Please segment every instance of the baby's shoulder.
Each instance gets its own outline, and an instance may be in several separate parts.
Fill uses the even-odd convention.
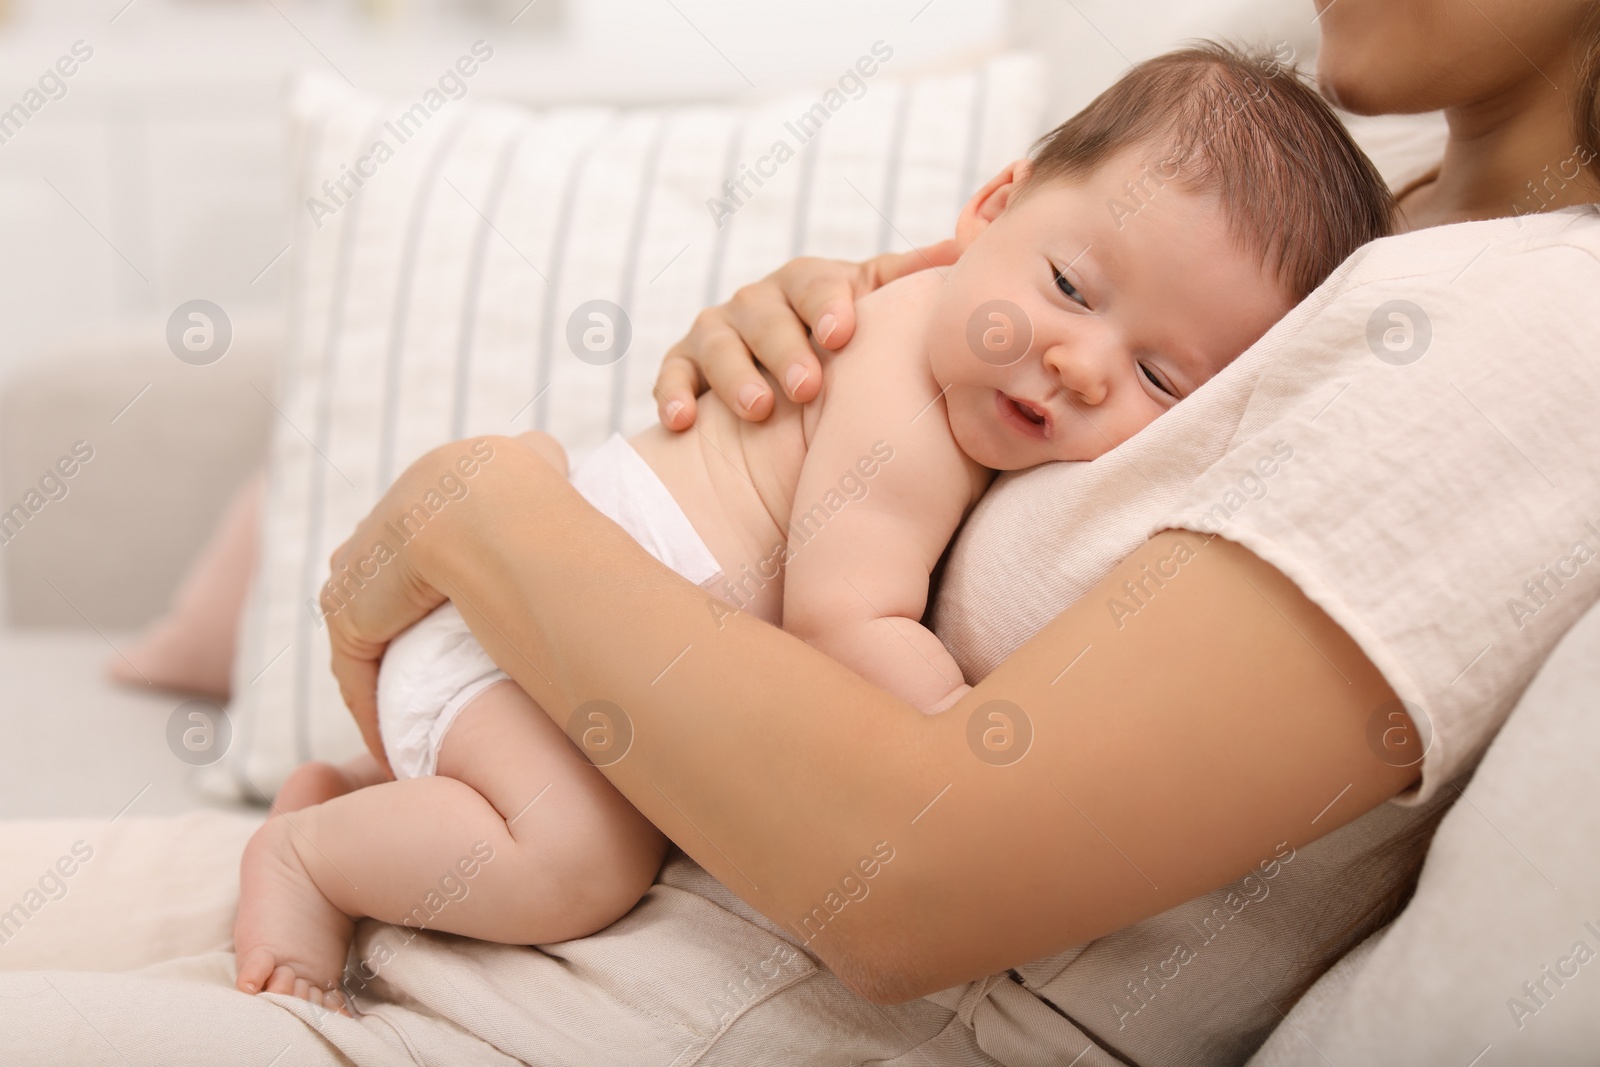
[[[944,286],[942,275],[930,268],[891,282],[858,300],[856,328],[848,344],[825,358],[822,403],[808,406],[805,426],[808,449],[820,445],[830,464],[840,458],[832,453],[860,451],[867,443],[885,442],[906,459],[900,466],[903,473],[913,467],[940,485],[951,481],[940,472],[966,463],[937,404],[941,391],[927,359],[927,333]]]
[[[857,301],[858,323],[868,317],[883,317],[899,322],[916,319],[925,324],[945,283],[944,272],[951,268],[929,268],[912,273],[887,283]]]
[[[850,341],[836,352],[823,354],[825,376],[835,389],[842,385],[878,387],[887,382],[921,381],[927,375],[926,334],[944,280],[933,270],[926,270],[891,281],[859,299],[855,305],[856,325]]]

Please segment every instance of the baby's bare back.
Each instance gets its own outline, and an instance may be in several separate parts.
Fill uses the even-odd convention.
[[[933,507],[921,492],[914,503],[924,521],[946,539],[975,495],[969,462],[954,447],[926,358],[925,338],[929,314],[943,281],[931,270],[884,287],[857,303],[858,326],[850,343],[837,354],[821,351],[824,383],[817,399],[802,408],[774,388],[778,405],[768,420],[752,423],[739,418],[712,393],[701,397],[696,428],[676,435],[655,425],[630,440],[663,481],[724,570],[724,597],[776,626],[783,623],[785,563],[799,542],[813,543],[825,525],[851,526],[837,518],[844,512],[909,507],[903,495],[885,489],[889,482],[939,487]]]
[[[729,580],[746,574],[743,608],[766,621],[781,626],[783,573],[782,560],[795,491],[807,450],[807,423],[815,423],[815,413],[809,413],[776,390],[778,406],[767,420],[755,424],[741,420],[712,393],[699,397],[695,428],[676,434],[654,425],[629,440],[679,504]]]

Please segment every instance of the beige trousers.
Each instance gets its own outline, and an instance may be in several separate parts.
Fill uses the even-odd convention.
[[[358,926],[353,987],[360,1014],[352,1020],[289,998],[235,992],[231,929],[238,894],[237,861],[256,819],[206,811],[177,819],[0,821],[0,1061],[8,1065],[313,1065],[618,1065],[622,1067],[778,1064],[992,1065],[957,1012],[926,1000],[884,1009],[858,998],[689,860],[675,854],[657,884],[631,914],[596,936],[539,949],[502,946],[367,921]]]

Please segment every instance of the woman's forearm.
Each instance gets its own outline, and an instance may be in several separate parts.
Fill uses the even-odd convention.
[[[903,769],[929,741],[929,720],[798,639],[729,607],[665,568],[549,471],[497,445],[495,463],[487,465],[465,507],[456,508],[421,560],[420,572],[452,599],[492,657],[563,727],[589,701],[606,701],[621,712],[595,705],[632,739],[624,756],[603,766],[604,772],[641,811],[725,884],[802,938],[821,931],[813,912],[850,875],[870,887],[890,876],[904,842],[885,824],[884,813],[927,802],[904,790]]]
[[[659,564],[540,462],[496,442],[497,459],[421,550],[417,573],[452,598],[490,654],[563,726],[583,711],[584,727],[632,733],[624,756],[609,747],[603,771],[635,805],[717,878],[803,941],[854,987],[881,1000],[904,999],[1060,950],[1157,913],[1243,875],[1282,841],[1301,845],[1370,809],[1416,776],[1375,759],[1364,738],[1368,719],[1393,693],[1351,640],[1278,572],[1238,546],[1173,532],[1150,542],[941,716],[925,717],[788,634],[727,608]],[[1130,621],[1105,611],[1106,596],[1157,563],[1178,575]]]

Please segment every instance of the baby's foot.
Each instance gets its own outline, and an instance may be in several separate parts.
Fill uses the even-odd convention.
[[[241,894],[234,935],[238,975],[235,987],[247,993],[270,992],[291,995],[348,1015],[344,997],[337,987],[353,935],[353,921],[326,899],[311,878],[292,843],[295,831],[287,817],[275,817],[264,823],[247,844],[241,864]]]

